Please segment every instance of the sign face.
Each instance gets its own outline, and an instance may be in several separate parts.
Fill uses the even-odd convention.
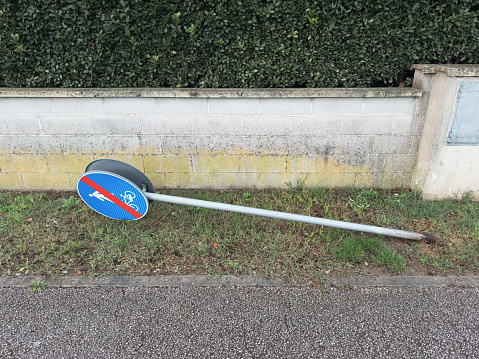
[[[148,210],[148,200],[140,189],[134,184],[127,179],[114,173],[102,171],[91,171],[82,175],[78,181],[77,186],[77,190],[80,196],[87,205],[97,212],[112,219],[125,220],[136,220],[145,216]]]

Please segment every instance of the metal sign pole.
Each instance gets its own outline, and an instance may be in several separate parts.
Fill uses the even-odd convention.
[[[421,241],[426,240],[428,241],[436,239],[431,235],[413,232],[360,224],[327,219],[274,211],[220,203],[194,199],[151,193],[144,191],[144,196],[153,201],[157,201],[212,209],[232,212],[259,216],[311,224],[369,233],[394,237]]]

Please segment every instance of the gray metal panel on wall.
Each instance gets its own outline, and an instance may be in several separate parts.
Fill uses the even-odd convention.
[[[459,85],[459,90],[457,95],[456,102],[450,127],[447,141],[447,145],[479,145],[479,82],[462,81]]]

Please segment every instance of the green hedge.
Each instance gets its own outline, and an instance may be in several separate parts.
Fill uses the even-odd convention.
[[[326,0],[322,1],[300,0],[102,0],[3,0],[0,16],[0,86],[11,87],[342,87],[395,86],[413,63],[479,63],[479,4],[477,0]]]

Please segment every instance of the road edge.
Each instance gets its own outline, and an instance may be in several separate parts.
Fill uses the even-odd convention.
[[[297,283],[288,279],[272,279],[245,275],[241,276],[226,275],[216,276],[194,275],[158,275],[156,276],[67,276],[47,278],[39,276],[0,276],[0,288],[11,287],[30,287],[34,283],[43,282],[50,287],[186,287],[219,286],[260,287],[301,286],[308,286],[312,283]],[[346,287],[350,288],[371,287],[441,287],[448,286],[471,287],[479,287],[479,276],[449,276],[445,277],[433,276],[380,276],[376,277],[359,276],[347,278],[332,278],[326,281],[326,287]]]

